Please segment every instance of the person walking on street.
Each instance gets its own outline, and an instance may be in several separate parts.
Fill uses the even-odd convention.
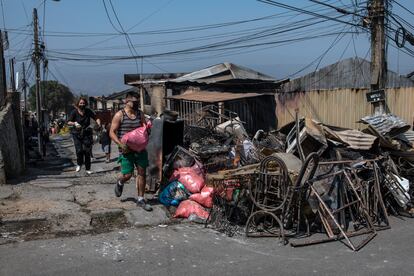
[[[70,113],[68,121],[68,125],[72,127],[71,131],[75,147],[76,152],[77,160],[76,172],[80,172],[82,165],[85,165],[86,173],[91,175],[91,154],[93,142],[93,133],[92,128],[89,127],[91,117],[100,126],[101,122],[97,117],[94,111],[93,111],[87,107],[88,103],[85,97],[80,97],[76,104],[75,109]]]
[[[106,156],[106,158],[105,162],[108,163],[110,162],[111,156],[111,139],[109,135],[111,125],[110,123],[106,123],[104,126],[104,127],[100,136],[100,140],[99,141],[102,147],[102,149]]]
[[[139,108],[139,102],[137,97],[132,91],[126,95],[126,97],[124,101],[125,107],[114,115],[110,130],[110,138],[118,145],[120,152],[119,162],[121,163],[121,175],[115,185],[115,195],[119,198],[122,194],[124,183],[128,181],[132,176],[136,167],[137,170],[136,185],[138,197],[137,200],[137,205],[148,211],[152,211],[152,206],[145,201],[144,196],[146,184],[146,169],[148,166],[148,154],[146,150],[135,152],[129,149],[127,145],[121,142],[121,139],[123,135],[137,128],[145,125],[145,120],[144,113]]]

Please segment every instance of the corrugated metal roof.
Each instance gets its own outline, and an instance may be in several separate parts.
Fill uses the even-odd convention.
[[[230,63],[227,62],[219,64],[204,69],[193,72],[177,78],[170,82],[183,82],[187,81],[207,83],[211,83],[219,81],[223,81],[237,79],[269,81],[271,82],[276,81],[273,77],[266,75],[248,68],[237,65]]]
[[[401,134],[396,137],[397,138],[401,140],[405,141],[409,143],[411,143],[412,146],[414,146],[414,131],[410,130],[407,131]]]
[[[338,142],[340,142],[348,146],[348,148],[359,150],[369,150],[372,146],[377,138],[373,135],[367,134],[357,130],[352,129],[338,130],[334,130],[324,125],[324,131],[328,138]]]
[[[244,93],[239,93],[219,92],[194,92],[190,93],[178,95],[167,97],[167,99],[182,100],[202,102],[210,103],[223,102],[241,99],[246,98],[257,97],[267,95],[272,95],[274,94]]]
[[[337,89],[344,88],[365,88],[369,89],[371,83],[370,62],[361,58],[348,58],[327,66],[316,71],[295,79],[291,80],[282,86],[282,92],[293,92],[317,90]],[[389,88],[410,87],[414,87],[414,81],[389,70],[387,73],[387,82],[386,87]]]
[[[115,99],[124,98],[127,93],[132,92],[139,94],[138,93],[138,89],[136,87],[132,87],[125,90],[118,92],[113,93],[104,98],[107,100],[110,100]]]
[[[151,83],[156,84],[160,83],[164,83],[168,81],[182,76],[189,73],[148,73],[144,74],[124,74],[124,83],[128,85],[135,85]]]
[[[374,131],[385,137],[394,137],[409,130],[410,126],[400,118],[392,114],[379,114],[381,115],[368,116],[361,118],[361,122],[368,124]]]
[[[401,135],[404,137],[409,141],[414,144],[414,131],[410,130],[407,131]]]

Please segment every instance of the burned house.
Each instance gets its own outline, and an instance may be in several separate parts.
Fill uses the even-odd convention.
[[[103,109],[108,110],[117,111],[123,107],[123,101],[121,101],[125,98],[126,94],[131,92],[137,95],[138,98],[138,95],[139,97],[137,88],[133,87],[117,92],[113,93],[105,97],[104,97],[102,105],[106,108]]]
[[[144,110],[148,113],[161,113],[166,109],[178,112],[180,118],[186,118],[195,112],[208,105],[213,106],[222,114],[226,113],[230,116],[237,114],[244,123],[248,132],[253,133],[259,129],[265,130],[276,129],[277,125],[276,113],[275,92],[280,86],[282,82],[278,81],[271,77],[256,71],[230,63],[222,63],[201,70],[179,76],[172,74],[154,74],[151,79],[145,78],[150,75],[143,75],[141,79],[133,80],[133,75],[125,75],[125,83],[139,87]],[[152,87],[148,92],[148,85]]]
[[[138,92],[136,87],[132,87],[125,90],[118,92],[113,93],[107,96],[92,96],[88,98],[90,108],[96,112],[97,116],[103,123],[107,123],[111,122],[113,115],[119,110],[123,107],[123,99],[125,98],[126,94],[131,92],[136,94],[137,98],[139,98]]]
[[[366,94],[370,89],[370,83],[371,79],[370,70],[370,62],[360,58],[349,58],[325,67],[301,77],[291,80],[283,85],[281,90],[276,94],[277,110],[277,117],[279,121],[279,125],[282,126],[294,120],[295,109],[299,109],[299,115],[302,117],[310,117],[326,124],[335,125],[348,128],[360,128],[359,119],[373,113],[373,106],[367,101]],[[412,124],[414,112],[414,107],[412,104],[414,100],[414,81],[404,76],[401,76],[394,72],[388,70],[387,77],[387,82],[385,94],[387,111],[392,113],[400,117],[406,121]]]
[[[166,102],[165,98],[172,95],[171,90],[167,88],[166,83],[171,80],[184,75],[184,73],[156,73],[152,74],[124,74],[124,83],[131,86],[139,93],[140,105],[141,109],[147,114],[161,114],[166,108]]]

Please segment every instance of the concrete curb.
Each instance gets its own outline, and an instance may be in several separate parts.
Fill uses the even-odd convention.
[[[32,231],[38,229],[46,230],[50,228],[50,224],[46,216],[40,216],[32,217],[29,216],[25,217],[11,218],[1,219],[0,224],[0,229],[4,232],[25,232]]]

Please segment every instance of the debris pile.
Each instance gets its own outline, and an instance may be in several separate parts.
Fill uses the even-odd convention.
[[[357,251],[374,238],[378,231],[390,228],[388,214],[412,217],[414,169],[414,132],[409,130],[409,126],[394,115],[367,116],[360,121],[368,126],[364,131],[328,126],[308,118],[299,119],[277,131],[266,133],[260,130],[250,138],[236,113],[229,116],[207,107],[193,115],[185,129],[185,147],[177,146],[165,163],[163,170],[166,186],[160,196],[161,203],[178,207],[174,217],[194,218],[230,236],[244,231],[247,237],[277,237],[285,244],[297,247],[342,239],[350,249]]]

